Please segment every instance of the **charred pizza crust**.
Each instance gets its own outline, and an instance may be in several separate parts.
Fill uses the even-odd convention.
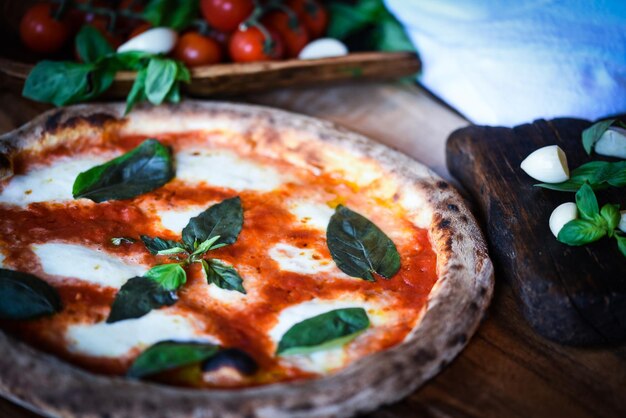
[[[203,122],[217,118],[236,124],[255,125],[255,139],[271,150],[273,143],[289,146],[290,137],[284,132],[296,132],[307,137],[308,146],[297,143],[285,158],[314,160],[322,164],[331,162],[323,151],[325,143],[343,149],[355,156],[372,159],[405,187],[411,188],[429,214],[429,232],[438,260],[438,280],[430,294],[428,305],[419,324],[404,342],[394,347],[359,360],[337,373],[315,379],[234,390],[191,390],[92,374],[50,356],[0,332],[0,394],[28,407],[54,416],[125,417],[192,417],[245,416],[269,417],[292,416],[302,417],[347,416],[372,410],[406,396],[445,367],[462,349],[476,329],[491,298],[493,287],[493,267],[488,257],[485,241],[473,217],[456,191],[427,168],[404,155],[357,134],[323,121],[282,111],[260,107],[225,103],[187,101],[180,105],[135,110],[127,119],[123,119],[124,104],[100,104],[76,106],[48,112],[17,130],[0,137],[0,178],[12,175],[11,156],[17,151],[26,148],[36,149],[84,135],[101,135],[111,128],[143,130],[155,133],[174,130],[197,129]]]

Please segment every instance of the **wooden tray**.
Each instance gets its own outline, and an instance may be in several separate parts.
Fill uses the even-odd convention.
[[[189,85],[182,84],[182,90],[188,94],[201,97],[242,93],[252,91],[298,85],[326,83],[354,79],[389,79],[416,74],[421,70],[421,62],[414,52],[359,52],[340,57],[311,60],[302,60],[294,59],[272,62],[250,63],[230,63],[197,67],[192,70],[192,80]],[[37,59],[43,58],[25,52],[18,35],[20,19],[33,0],[18,1],[8,0],[0,0],[0,35],[3,39],[0,43],[0,82],[13,91],[20,92],[25,80]],[[106,96],[112,98],[122,98],[126,96],[135,78],[135,72],[118,73],[116,80]]]
[[[574,200],[574,194],[554,191],[533,187],[534,181],[519,168],[520,162],[535,149],[547,145],[558,144],[567,153],[570,169],[598,157],[588,157],[581,144],[581,133],[591,122],[575,119],[557,119],[550,121],[541,120],[511,129],[503,128],[472,126],[458,130],[449,137],[447,144],[447,163],[450,171],[474,198],[487,229],[490,251],[496,265],[497,276],[505,278],[511,282],[525,317],[539,334],[561,343],[580,345],[626,342],[626,258],[619,253],[615,240],[603,239],[591,245],[580,247],[572,247],[559,243],[550,232],[547,222],[552,210],[561,203]],[[600,204],[611,202],[626,207],[626,195],[623,188],[597,192]]]

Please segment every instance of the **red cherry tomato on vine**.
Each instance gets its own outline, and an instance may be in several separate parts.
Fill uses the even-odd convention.
[[[53,18],[54,10],[51,4],[41,3],[31,7],[22,18],[20,25],[20,36],[24,44],[33,51],[41,53],[51,54],[60,50],[69,38],[71,30],[70,25],[65,20],[56,20]]]
[[[284,49],[283,42],[277,33],[269,29],[270,37],[269,41],[258,27],[251,27],[246,30],[238,30],[232,34],[229,43],[229,51],[232,60],[236,62],[251,62],[276,60],[283,57]]]
[[[130,33],[128,37],[128,39],[130,39],[139,35],[143,33],[152,28],[152,25],[149,23],[142,23],[133,29]]]
[[[197,32],[188,32],[180,37],[172,53],[173,57],[181,61],[190,67],[220,63],[222,59],[222,51],[218,42],[208,36],[204,36]]]
[[[311,38],[317,38],[323,36],[328,25],[329,17],[328,12],[325,7],[316,0],[287,0],[285,5],[293,10],[300,18],[303,24],[309,32]]]
[[[284,43],[287,57],[297,57],[299,53],[309,41],[310,39],[308,31],[299,21],[296,14],[295,19],[292,19],[285,11],[273,11],[266,15],[262,21],[266,26],[275,30],[280,36]]]
[[[227,32],[235,31],[241,23],[249,17],[254,8],[253,0],[201,0],[200,6],[203,17],[212,27],[220,31]]]

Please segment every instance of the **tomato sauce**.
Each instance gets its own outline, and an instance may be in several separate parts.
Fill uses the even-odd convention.
[[[92,357],[78,354],[69,350],[63,334],[70,324],[100,322],[106,319],[117,290],[73,279],[50,276],[44,272],[31,246],[35,244],[56,241],[91,246],[121,257],[131,256],[149,266],[168,262],[168,258],[150,255],[138,237],[144,235],[180,240],[178,235],[163,228],[155,211],[162,208],[181,208],[240,196],[244,210],[244,226],[235,244],[210,252],[209,257],[220,259],[236,267],[247,284],[247,274],[254,285],[240,306],[213,301],[200,289],[207,285],[199,263],[187,268],[187,282],[178,293],[179,301],[171,309],[177,313],[199,318],[205,332],[218,338],[224,347],[236,347],[250,354],[261,368],[255,376],[236,382],[233,386],[246,386],[313,377],[317,375],[279,360],[274,356],[275,346],[268,336],[282,309],[313,299],[329,299],[354,293],[361,300],[378,302],[382,310],[397,317],[390,325],[372,329],[358,338],[366,343],[348,345],[350,361],[401,343],[417,323],[437,278],[436,259],[427,230],[419,228],[409,221],[399,206],[393,202],[380,202],[351,184],[337,179],[334,173],[315,174],[280,160],[244,155],[289,174],[293,180],[270,192],[238,191],[204,184],[186,184],[176,179],[155,191],[129,200],[99,203],[82,200],[60,203],[33,203],[25,207],[0,204],[0,242],[8,268],[30,272],[50,282],[60,293],[64,310],[54,316],[31,321],[3,321],[0,326],[32,345],[95,372],[117,375],[124,373],[140,350],[118,359]],[[391,235],[401,256],[401,270],[389,280],[378,276],[375,282],[346,278],[339,274],[326,273],[315,275],[284,271],[266,252],[274,244],[280,242],[313,251],[321,259],[331,260],[324,233],[298,221],[285,202],[292,198],[303,198],[324,196],[331,205],[341,202],[368,217],[383,229],[392,227],[401,232]],[[88,152],[124,152],[136,147],[145,137],[113,137],[105,142],[78,146],[58,146],[42,154],[22,153],[15,160],[16,174],[26,172],[31,166],[49,163],[57,158]],[[171,383],[190,386],[224,387],[233,385],[204,381],[196,369],[186,368],[160,377]],[[211,145],[211,135],[203,133],[161,135],[158,139],[175,150],[198,144]],[[116,246],[111,243],[112,237],[132,237],[137,242]],[[234,144],[231,149],[241,153]]]

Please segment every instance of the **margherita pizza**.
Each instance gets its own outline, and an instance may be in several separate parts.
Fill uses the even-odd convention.
[[[396,152],[324,122],[284,112],[243,105],[189,102],[176,106],[137,110],[123,118],[123,105],[87,105],[55,111],[0,139],[0,325],[1,329],[0,392],[50,413],[73,415],[141,416],[294,415],[304,416],[349,415],[401,398],[443,367],[462,348],[474,330],[492,293],[492,269],[480,231],[456,192],[421,165]]]

